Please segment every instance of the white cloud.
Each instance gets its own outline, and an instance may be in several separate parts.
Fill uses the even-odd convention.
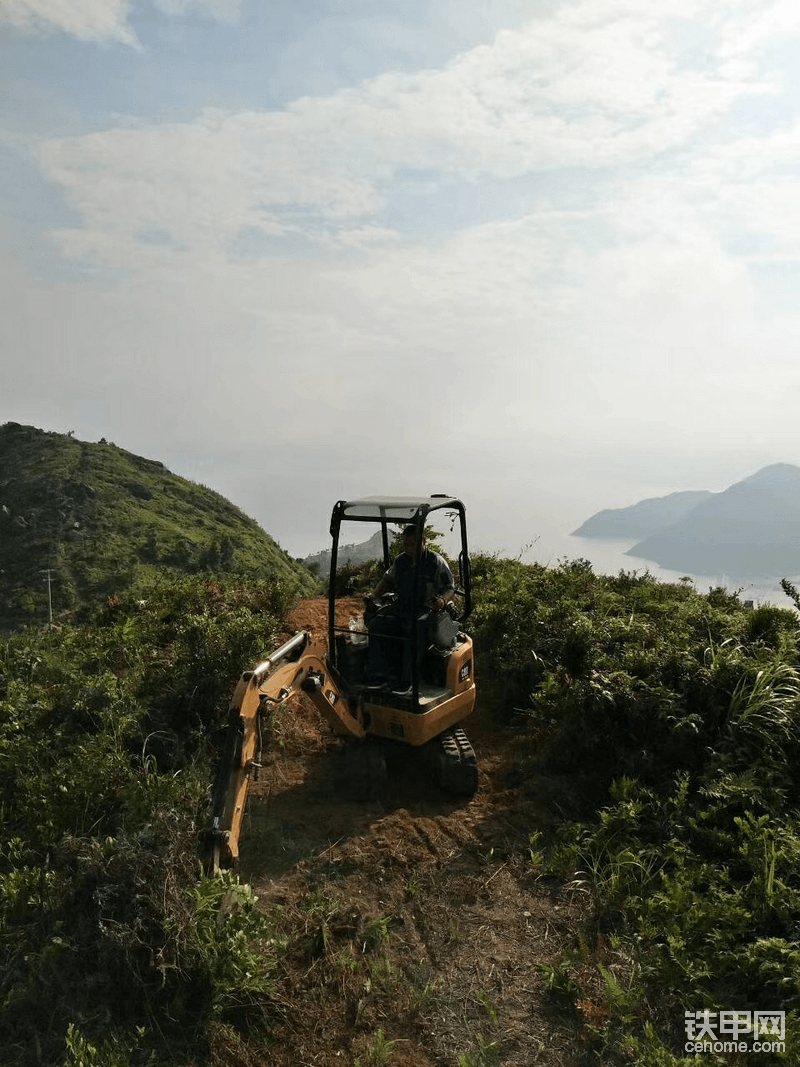
[[[192,123],[116,130],[44,143],[39,153],[46,174],[65,189],[73,206],[83,214],[87,229],[115,235],[123,255],[125,241],[144,229],[158,228],[192,249],[225,251],[243,227],[296,230],[296,209],[318,213],[328,224],[374,213],[382,201],[372,182],[345,159],[325,159],[325,148],[306,136],[291,115],[278,113],[226,115],[211,109]],[[279,213],[284,205],[293,207],[294,216]],[[70,235],[73,244],[80,242],[80,233]]]
[[[794,240],[793,182],[768,178],[775,197],[741,179],[749,159],[790,161],[794,140],[791,130],[739,140],[716,122],[738,96],[773,90],[750,69],[724,72],[747,27],[734,16],[750,11],[685,1],[671,13],[689,19],[708,12],[715,50],[703,71],[679,64],[670,44],[671,24],[645,3],[572,5],[459,57],[443,70],[408,75],[388,74],[326,98],[302,98],[282,112],[206,112],[191,123],[111,130],[42,145],[41,164],[85,218],[85,228],[54,234],[64,255],[124,270],[137,293],[196,293],[207,337],[227,352],[229,344],[214,315],[228,322],[230,335],[241,336],[223,309],[237,306],[263,352],[294,352],[293,364],[313,377],[327,360],[350,361],[352,400],[339,399],[344,411],[367,402],[381,361],[399,360],[423,376],[459,353],[465,373],[451,375],[462,410],[484,411],[487,403],[519,422],[534,404],[542,426],[603,424],[599,400],[624,376],[619,403],[633,400],[656,421],[665,395],[672,414],[682,408],[681,390],[664,384],[656,395],[641,368],[664,360],[697,382],[693,394],[702,405],[717,386],[720,359],[743,365],[752,349],[753,293],[746,267],[723,253],[719,235],[728,226],[756,225]],[[501,177],[543,167],[608,166],[622,161],[647,168],[621,172],[600,191],[589,189],[585,210],[554,211],[542,195],[521,218],[479,226],[436,242],[416,243],[377,221],[398,167],[440,168],[452,181],[477,180],[484,171]],[[244,230],[312,240],[302,259],[232,263],[227,256]],[[435,407],[402,380],[394,397],[399,408],[433,420]],[[582,237],[604,225],[612,247],[585,251]],[[678,166],[664,160],[664,152],[679,145],[687,153]],[[161,307],[164,318],[184,313],[175,295]],[[711,132],[715,145],[701,149],[694,139],[700,129]],[[161,242],[142,241],[143,232],[163,234]]]
[[[402,237],[396,230],[370,225],[364,225],[349,229],[342,229],[337,232],[335,242],[328,242],[333,249],[344,247],[357,248],[366,248],[377,245],[384,245],[388,242],[398,242]]]
[[[717,17],[721,23],[730,25],[720,52],[723,59],[751,61],[763,50],[800,32],[800,9],[794,0],[772,0],[766,4],[761,0],[742,0],[737,4],[724,4]]]
[[[170,15],[182,15],[189,7],[195,7],[205,11],[215,19],[222,22],[236,22],[240,16],[242,0],[155,0],[158,7]]]
[[[744,237],[767,238],[757,243],[753,254],[757,259],[766,251],[775,256],[787,255],[800,257],[800,212],[798,146],[800,142],[800,121],[792,118],[774,131],[757,136],[749,133],[698,153],[685,174],[685,196],[708,214],[713,224],[729,238],[737,234],[744,249]]]
[[[762,63],[776,34],[794,33],[791,9],[784,3],[674,1],[666,14],[649,0],[571,4],[456,58],[442,70],[382,76],[327,97],[303,97],[280,112],[208,110],[191,122],[115,129],[41,144],[41,168],[83,216],[84,227],[53,234],[64,256],[96,264],[103,286],[62,285],[31,294],[26,325],[16,302],[0,324],[10,337],[33,336],[42,367],[27,357],[20,365],[30,397],[45,373],[70,410],[81,411],[87,379],[102,386],[112,424],[159,434],[168,454],[195,451],[199,425],[205,447],[240,468],[248,455],[274,471],[276,456],[288,455],[309,500],[399,485],[409,471],[463,471],[464,457],[520,484],[552,476],[554,452],[589,455],[709,454],[736,435],[781,447],[795,438],[798,374],[792,366],[800,325],[791,315],[764,328],[745,256],[726,253],[725,238],[746,229],[772,240],[782,256],[800,250],[800,211],[793,171],[800,132],[793,120],[762,135],[740,132],[727,117],[741,98],[772,99],[780,82]],[[491,178],[503,197],[503,178],[569,169],[582,175],[577,194],[562,198],[542,179],[513,210],[500,201],[496,220],[419,240],[404,234],[390,211],[395,182],[414,169],[431,194]],[[286,242],[281,258],[230,256],[243,233]],[[703,53],[687,58],[681,43],[703,25]],[[178,15],[186,4],[161,4]],[[291,241],[306,238],[301,257]]]
[[[732,103],[743,96],[774,92],[773,84],[739,68],[726,71],[725,48],[740,50],[741,28],[723,7],[683,1],[666,19],[648,4],[570,4],[517,30],[500,32],[493,43],[470,50],[439,71],[382,75],[361,86],[321,98],[304,97],[280,112],[209,110],[190,123],[112,130],[44,144],[40,155],[46,174],[65,188],[73,205],[83,214],[87,231],[114,234],[121,246],[143,230],[160,229],[188,248],[227,251],[242,229],[303,234],[326,247],[342,229],[342,243],[352,244],[354,231],[368,225],[386,229],[375,217],[386,210],[387,195],[399,167],[438,171],[446,181],[476,181],[487,175],[503,178],[551,168],[580,167],[592,169],[651,163],[664,153],[690,144],[700,130],[713,130]],[[668,30],[676,13],[696,14],[698,10],[717,12],[713,38],[716,50],[703,70],[680,68]],[[786,25],[786,8],[779,2],[774,7]],[[73,248],[80,243],[79,233],[68,235]],[[171,0],[171,10],[183,9],[183,2]]]
[[[81,40],[103,43],[116,42],[138,47],[136,35],[127,23],[129,0],[4,0],[0,9],[0,23],[7,22],[16,27],[39,32],[55,29],[65,32]]]
[[[771,91],[769,85],[729,76],[714,69],[704,72],[675,70],[674,58],[656,32],[661,20],[654,15],[620,16],[608,22],[574,24],[567,13],[534,22],[522,30],[501,32],[493,44],[471,50],[442,70],[409,75],[388,74],[324,100],[301,100],[289,110],[305,129],[330,128],[342,134],[344,145],[369,139],[371,162],[390,166],[398,160],[413,166],[436,167],[460,177],[474,178],[484,173],[506,176],[549,167],[579,165],[595,167],[634,162],[679,145],[722,114],[741,95]]]
[[[139,49],[140,45],[134,31],[128,23],[131,0],[2,0],[0,7],[0,24],[6,22],[20,29],[37,32],[60,30],[81,40],[102,43],[120,43]],[[240,16],[241,0],[155,0],[158,7],[170,15],[183,15],[188,8],[198,8],[220,22],[236,22]]]

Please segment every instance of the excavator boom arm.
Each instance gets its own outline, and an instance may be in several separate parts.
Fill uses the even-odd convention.
[[[265,661],[242,675],[232,697],[225,740],[213,789],[210,826],[200,833],[201,860],[206,871],[212,874],[221,867],[232,867],[238,858],[238,843],[250,780],[258,778],[263,750],[264,729],[272,712],[300,686],[307,675],[309,667],[304,661],[303,654],[310,641],[309,633],[300,631],[278,649]]]
[[[362,723],[349,709],[330,673],[323,648],[305,631],[299,631],[259,665],[242,675],[232,697],[225,740],[213,789],[210,825],[200,833],[200,853],[204,869],[210,873],[235,864],[239,853],[238,844],[250,781],[258,779],[264,747],[264,731],[272,712],[303,687],[337,732],[357,737],[365,735]]]

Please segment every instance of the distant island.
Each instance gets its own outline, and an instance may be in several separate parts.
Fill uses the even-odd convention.
[[[337,553],[337,566],[343,566],[348,565],[357,566],[383,557],[383,549],[382,534],[379,529],[367,542],[339,545]],[[325,549],[308,556],[302,560],[303,565],[313,573],[324,577],[328,575],[330,569],[331,555],[330,549]]]
[[[800,467],[780,462],[769,466],[717,493],[704,490],[673,493],[663,497],[646,499],[626,508],[602,510],[589,518],[574,532],[575,536],[590,538],[636,538],[637,542],[625,552],[629,555],[653,562],[665,568],[693,573],[722,573],[744,577],[779,577],[800,574]]]
[[[649,498],[625,508],[601,510],[584,522],[572,535],[590,538],[609,538],[622,539],[646,537],[681,520],[700,503],[715,495],[706,489],[673,493],[663,497]]]

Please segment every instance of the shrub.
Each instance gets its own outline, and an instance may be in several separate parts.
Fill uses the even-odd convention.
[[[194,836],[213,776],[214,733],[223,722],[227,700],[241,671],[265,655],[275,642],[285,594],[277,587],[256,585],[247,589],[201,577],[159,581],[133,595],[114,597],[82,625],[13,634],[0,645],[0,801],[4,816],[0,856],[0,1036],[8,1063],[59,1062],[65,1045],[74,1062],[124,1063],[125,1049],[142,1046],[156,1052],[202,1044],[206,1026],[215,1018],[244,1027],[263,1021],[269,990],[269,956],[256,949],[264,929],[248,890],[231,882],[199,882]]]

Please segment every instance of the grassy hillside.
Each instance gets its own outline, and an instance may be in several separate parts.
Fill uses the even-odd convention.
[[[6,624],[47,618],[46,570],[50,571],[54,617],[106,596],[119,594],[159,573],[238,573],[280,582],[292,588],[309,588],[314,580],[251,519],[219,494],[170,473],[161,463],[137,456],[104,441],[93,445],[71,437],[9,422],[0,428],[0,621]]]
[[[561,816],[556,835],[539,854],[540,871],[593,902],[594,916],[575,948],[548,971],[547,981],[556,1002],[586,1017],[599,1062],[669,1067],[693,1063],[767,1064],[796,1061],[800,1044],[800,955],[797,920],[800,913],[800,832],[800,624],[794,611],[765,605],[750,612],[721,588],[699,596],[688,581],[673,585],[622,573],[616,579],[595,575],[587,561],[570,562],[552,571],[508,561],[485,560],[477,565],[478,630],[485,660],[540,739],[540,751],[530,762],[528,788],[553,804]],[[787,1056],[753,1052],[754,1034],[743,1033],[733,1055],[685,1057],[684,1012],[784,1012]]]
[[[206,1026],[261,988],[259,973],[250,982],[236,969],[249,958],[236,947],[258,923],[234,906],[229,923],[217,916],[225,886],[199,886],[194,837],[214,771],[214,739],[235,681],[245,666],[263,658],[275,644],[286,601],[276,584],[237,586],[196,576],[152,585],[144,600],[127,595],[112,599],[80,626],[27,629],[0,640],[0,811],[0,1061],[4,1064],[68,1064],[72,1067],[116,1067],[174,1060],[204,1046]],[[115,1051],[100,1055],[83,1039],[84,1032],[99,1046],[108,1038]],[[141,1045],[159,1054],[157,1060],[131,1050]]]
[[[484,726],[483,748],[505,730],[514,762],[483,771],[482,790],[495,777],[499,807],[474,842],[431,870],[387,853],[384,812],[375,812],[382,852],[371,873],[380,914],[346,894],[330,848],[315,849],[315,866],[298,872],[300,902],[259,909],[249,889],[232,879],[200,879],[193,851],[195,830],[204,820],[214,761],[212,741],[239,671],[265,654],[279,637],[286,599],[277,586],[243,587],[198,576],[155,584],[142,599],[129,594],[107,602],[82,624],[12,634],[0,643],[0,1037],[4,1064],[109,1067],[296,1062],[402,1064],[403,1039],[411,1035],[427,1055],[412,1062],[480,1067],[536,1062],[688,1067],[688,1063],[762,1065],[795,1062],[800,1042],[800,833],[800,633],[795,612],[771,607],[749,611],[721,589],[700,596],[688,583],[670,585],[637,575],[597,576],[584,560],[549,568],[483,556],[474,560],[477,676],[482,698],[499,708]],[[539,986],[526,985],[523,1018],[547,1001],[546,1025],[570,1051],[547,1060],[546,1046],[510,1045],[502,1006],[479,987],[457,1002],[442,962],[455,945],[467,954],[466,910],[477,917],[491,888],[514,876],[508,892],[539,892],[535,921],[517,896],[515,919],[564,933],[566,901],[583,901],[568,950],[538,968]],[[753,1035],[743,1034],[735,1056],[685,1056],[684,1012],[785,1012],[787,1055],[751,1051]],[[476,919],[483,932],[474,952],[491,955],[499,992],[515,989],[518,958],[537,943],[516,941],[507,958],[496,949],[488,919]],[[466,1040],[462,1017],[476,1003],[484,1014],[481,1029],[462,1053],[444,1060],[435,1050],[445,1022]],[[332,1045],[322,1014],[313,1035],[306,1032],[306,1003],[348,1021],[350,1045]],[[269,830],[271,856],[297,854],[297,828],[292,819]],[[432,951],[415,960],[402,941],[412,912]],[[418,819],[429,841],[438,835],[430,803]],[[476,808],[471,805],[452,822],[467,839]],[[467,860],[475,894],[464,892]],[[293,1054],[305,1040],[314,1056]],[[521,834],[512,823],[530,812]]]

